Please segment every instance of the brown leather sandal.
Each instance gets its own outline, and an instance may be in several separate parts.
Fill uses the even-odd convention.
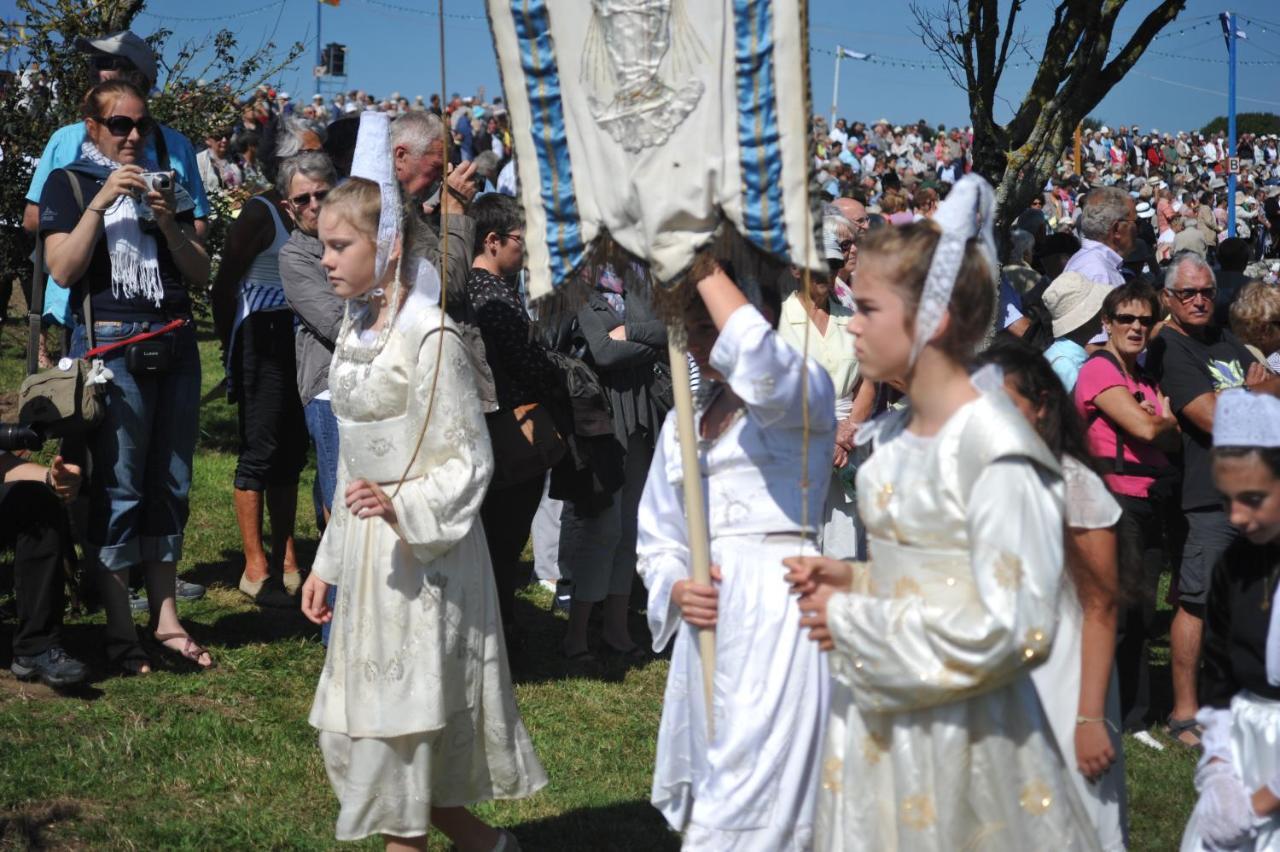
[[[163,654],[177,661],[188,663],[202,671],[214,668],[216,664],[211,653],[195,642],[186,632],[165,634],[154,633],[153,637],[158,647]],[[177,639],[185,639],[182,650],[174,649],[164,643]],[[200,663],[200,658],[205,655],[209,657],[210,662],[207,666]]]

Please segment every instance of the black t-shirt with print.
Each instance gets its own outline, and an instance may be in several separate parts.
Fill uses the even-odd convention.
[[[1210,457],[1212,435],[1199,429],[1182,414],[1183,409],[1196,398],[1206,394],[1243,386],[1247,369],[1255,359],[1244,345],[1228,330],[1217,327],[1209,328],[1201,337],[1191,337],[1166,326],[1151,343],[1148,350],[1146,366],[1156,379],[1178,417],[1182,431],[1183,465],[1182,508],[1186,510],[1216,507],[1221,504],[1221,496],[1213,484]]]
[[[189,316],[191,312],[190,298],[181,275],[173,259],[162,234],[154,227],[148,233],[155,239],[161,280],[165,292],[160,307],[143,295],[127,299],[113,294],[110,259],[104,228],[100,228],[88,268],[80,281],[73,284],[70,305],[77,319],[82,321],[84,286],[87,282],[92,294],[94,321],[155,321]],[[77,172],[58,169],[50,173],[41,195],[39,228],[42,234],[71,232],[83,216],[83,209],[76,199],[69,182],[72,178],[79,182],[85,206],[90,204],[104,183]],[[194,222],[192,211],[175,216],[180,223]]]

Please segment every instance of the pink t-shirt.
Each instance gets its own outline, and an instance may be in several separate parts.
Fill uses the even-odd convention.
[[[1141,393],[1144,400],[1152,402],[1160,412],[1159,395],[1154,385],[1146,381],[1125,376],[1118,367],[1105,357],[1091,357],[1080,369],[1074,391],[1077,409],[1087,424],[1086,440],[1091,454],[1104,462],[1105,469],[1114,461],[1117,446],[1115,428],[1095,404],[1096,397],[1107,389],[1118,386],[1126,387],[1130,393]],[[1124,441],[1124,461],[1160,468],[1167,466],[1169,462],[1163,451],[1151,444],[1126,434]],[[1106,473],[1103,478],[1114,493],[1146,498],[1153,478],[1148,476],[1121,475]]]

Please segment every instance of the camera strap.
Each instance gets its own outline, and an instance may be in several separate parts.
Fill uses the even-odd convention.
[[[86,281],[84,285],[84,298],[82,312],[82,317],[85,328],[86,344],[91,350],[96,345],[91,295],[91,289]],[[82,216],[86,209],[86,205],[79,179],[76,173],[69,170],[65,170],[72,193],[80,210]],[[43,289],[42,291],[41,302],[43,302]]]
[[[87,351],[83,356],[86,360],[98,358],[108,353],[127,346],[149,340],[174,331],[188,324],[189,319],[174,319],[158,329],[138,334],[123,340],[103,345]]]

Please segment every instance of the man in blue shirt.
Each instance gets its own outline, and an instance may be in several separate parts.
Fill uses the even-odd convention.
[[[77,38],[77,48],[90,55],[93,83],[122,77],[137,83],[144,92],[149,92],[155,84],[157,65],[154,53],[143,39],[126,30],[95,39]],[[193,146],[183,134],[161,123],[159,128],[166,156],[159,156],[155,134],[148,138],[145,153],[149,160],[160,164],[161,169],[171,169],[193,200],[196,232],[203,239],[209,212],[209,203],[200,177]],[[23,219],[23,228],[33,235],[38,225],[40,197],[49,175],[55,170],[66,166],[80,157],[85,134],[83,121],[60,128],[51,136],[39,161],[27,193]],[[62,325],[70,325],[69,288],[56,286],[50,276],[45,291],[45,316]]]

